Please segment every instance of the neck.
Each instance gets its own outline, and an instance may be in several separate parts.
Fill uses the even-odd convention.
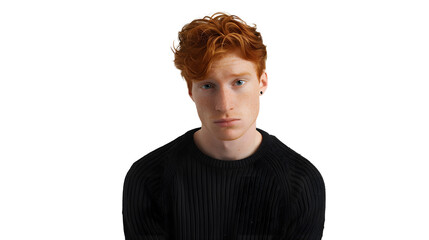
[[[262,135],[256,130],[256,126],[253,126],[242,136],[239,138],[234,140],[228,141],[221,140],[216,138],[208,132],[203,128],[194,133],[194,139],[195,143],[200,150],[205,154],[211,157],[222,160],[239,160],[248,157],[254,153],[258,148],[262,140]]]

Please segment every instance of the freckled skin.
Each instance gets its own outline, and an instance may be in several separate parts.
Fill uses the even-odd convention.
[[[201,136],[211,136],[220,141],[233,141],[244,137],[255,138],[256,130],[256,121],[259,111],[259,103],[260,91],[265,91],[267,84],[267,76],[265,72],[260,76],[257,76],[255,64],[240,57],[237,52],[231,52],[214,61],[205,79],[201,81],[193,81],[192,87],[189,92],[192,99],[195,102],[198,114],[202,124],[200,132]],[[214,122],[225,118],[229,118],[240,119],[230,126],[220,126]]]

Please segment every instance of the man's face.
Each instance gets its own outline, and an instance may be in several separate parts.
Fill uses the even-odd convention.
[[[214,61],[205,79],[201,81],[193,81],[189,94],[196,105],[197,111],[202,124],[201,130],[210,134],[220,140],[226,141],[238,139],[248,132],[256,129],[256,120],[259,110],[259,103],[260,91],[265,91],[267,84],[267,76],[265,72],[260,76],[257,76],[255,64],[240,57],[237,52],[232,52],[226,54]]]

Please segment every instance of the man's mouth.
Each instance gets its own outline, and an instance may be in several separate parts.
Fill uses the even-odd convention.
[[[222,118],[224,119],[219,119],[214,121],[215,124],[222,127],[226,127],[235,125],[240,119],[236,118]]]

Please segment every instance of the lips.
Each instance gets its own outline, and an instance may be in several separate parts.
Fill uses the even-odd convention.
[[[223,118],[225,119],[221,119],[214,121],[215,124],[222,127],[227,127],[232,126],[236,124],[237,124],[240,119],[234,118]]]

